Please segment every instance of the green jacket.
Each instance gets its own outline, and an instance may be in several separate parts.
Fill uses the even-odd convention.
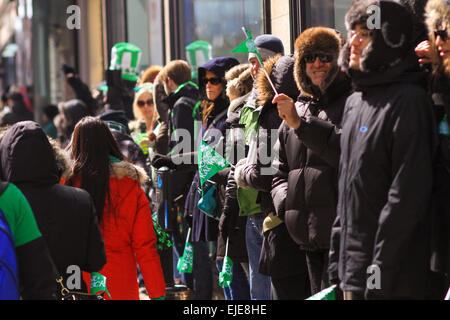
[[[241,112],[240,119],[239,123],[245,125],[244,131],[244,135],[245,141],[246,146],[251,146],[253,139],[253,144],[257,142],[257,136],[259,124],[258,117],[259,119],[259,109],[254,107],[252,104],[248,104],[243,107]],[[256,202],[258,195],[258,191],[252,188],[246,189],[238,187],[237,194],[240,209],[239,214],[241,216],[247,216],[256,214],[262,212],[260,205]],[[256,144],[254,147],[256,148]]]

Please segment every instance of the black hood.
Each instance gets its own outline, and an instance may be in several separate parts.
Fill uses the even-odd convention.
[[[59,182],[57,165],[54,151],[41,127],[36,122],[30,121],[24,121],[13,125],[3,137],[0,143],[1,171],[2,180],[8,181],[17,184],[29,183],[42,185],[55,184]]]
[[[349,9],[345,17],[345,21],[348,34],[347,37],[347,42],[342,51],[339,59],[339,63],[344,71],[348,71],[349,66],[351,31],[356,25],[361,24],[366,25],[370,20],[370,12],[369,8],[373,6],[378,7],[380,11],[380,28],[371,30],[373,33],[371,42],[363,51],[360,61],[360,65],[361,71],[365,73],[380,72],[384,72],[394,67],[402,62],[405,58],[414,53],[413,32],[413,24],[411,12],[405,7],[397,2],[386,0],[356,0]]]
[[[398,82],[422,83],[424,80],[424,75],[419,66],[414,50],[415,47],[412,39],[413,27],[412,17],[409,9],[396,2],[387,0],[356,0],[349,9],[346,15],[346,26],[349,34],[348,39],[350,39],[350,31],[358,24],[367,22],[369,15],[367,9],[372,5],[379,6],[381,15],[381,29],[373,29],[372,41],[364,50],[361,57],[360,63],[361,71],[356,71],[349,68],[350,48],[349,40],[340,53],[339,63],[342,69],[351,77],[356,90],[361,90],[371,86],[387,84]]]

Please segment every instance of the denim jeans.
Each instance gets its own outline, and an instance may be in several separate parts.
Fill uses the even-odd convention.
[[[249,282],[246,274],[240,263],[233,263],[233,268],[232,281],[229,287],[223,288],[224,294],[226,300],[250,300],[250,293]],[[217,260],[216,264],[219,274],[222,270],[223,260]]]
[[[263,213],[248,216],[246,228],[246,243],[249,262],[249,268],[250,280],[249,278],[251,297],[252,300],[270,300],[271,284],[271,277],[263,275],[258,272],[259,268],[259,262],[262,248],[263,240],[262,230],[265,217]]]

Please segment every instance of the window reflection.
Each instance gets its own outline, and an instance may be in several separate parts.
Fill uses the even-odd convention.
[[[222,56],[234,56],[242,62],[246,61],[246,54],[232,54],[231,51],[246,38],[241,28],[244,26],[249,29],[254,37],[263,33],[263,0],[257,0],[185,0],[184,7],[184,42],[186,46],[196,40],[203,40],[209,42],[212,46],[212,53],[213,57]]]

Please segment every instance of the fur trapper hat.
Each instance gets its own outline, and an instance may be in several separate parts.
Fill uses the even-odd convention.
[[[333,81],[339,70],[337,62],[342,42],[338,32],[333,29],[325,27],[313,27],[302,32],[296,40],[294,45],[295,51],[295,57],[294,76],[298,89],[304,94],[311,96],[319,95],[325,92],[328,87]],[[333,55],[332,66],[326,78],[320,88],[312,84],[309,78],[306,74],[306,64],[303,58],[309,54],[319,54],[318,53]]]

